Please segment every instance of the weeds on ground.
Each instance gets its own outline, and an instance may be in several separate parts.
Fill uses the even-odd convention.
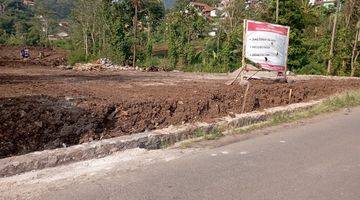
[[[194,143],[206,140],[215,140],[220,138],[224,136],[224,135],[218,128],[214,128],[209,132],[203,131],[205,130],[198,128],[200,129],[195,130],[194,135],[193,133],[194,137],[195,138],[183,141],[180,143],[180,147],[184,149],[187,148],[191,147],[193,143]]]
[[[196,131],[195,129],[194,135],[196,138],[205,136],[206,134],[206,132],[205,131],[201,129],[197,129]]]
[[[197,129],[194,133],[194,136],[198,138],[202,137],[206,140],[214,140],[219,138],[223,136],[223,135],[219,129],[215,128],[213,129],[209,132],[208,133],[205,131],[201,129]]]
[[[159,149],[160,148],[161,149],[165,149],[169,147],[170,145],[170,143],[168,141],[162,140],[161,140]]]
[[[292,113],[282,113],[276,114],[267,120],[267,121],[240,128],[235,128],[232,132],[239,134],[243,134],[254,130],[271,126],[278,125],[283,123],[287,123],[302,119],[313,117],[320,114],[336,111],[343,108],[348,108],[358,106],[360,106],[360,91],[351,91],[353,92],[348,92],[329,98],[318,105],[314,106],[314,107],[304,111],[300,111]]]
[[[193,144],[197,142],[199,142],[205,140],[201,137],[197,137],[197,138],[190,139],[183,141],[182,140],[179,144],[180,148],[184,149],[192,147],[192,143]]]
[[[211,130],[210,133],[206,134],[205,137],[206,140],[215,140],[221,138],[223,136],[224,136],[219,129],[215,128]]]

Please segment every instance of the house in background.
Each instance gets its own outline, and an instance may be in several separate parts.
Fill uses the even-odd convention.
[[[69,38],[69,34],[66,32],[58,32],[60,33],[48,35],[48,40],[50,41],[54,41],[67,39]]]
[[[48,36],[48,39],[52,41],[58,40],[62,40],[67,39],[69,38],[69,34],[70,28],[69,22],[65,21],[61,21],[58,23],[57,32],[58,33],[53,34]]]
[[[189,5],[191,5],[201,12],[203,16],[208,17],[216,17],[211,15],[215,15],[215,8],[212,7],[207,4],[194,1],[193,1],[189,3],[191,4]]]
[[[322,5],[326,7],[332,6],[336,4],[337,0],[310,0],[310,4],[315,5]]]
[[[35,3],[34,0],[23,0],[23,4],[28,6],[32,6],[36,4]]]
[[[60,32],[56,35],[61,39],[65,39],[69,37],[69,34],[66,32]]]

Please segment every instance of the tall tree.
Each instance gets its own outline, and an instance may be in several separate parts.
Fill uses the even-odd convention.
[[[353,47],[352,51],[351,62],[351,76],[354,76],[356,71],[357,64],[357,60],[360,54],[359,48],[358,44],[360,39],[360,20],[359,20],[356,26],[356,32],[355,34]]]
[[[192,40],[196,40],[204,33],[207,21],[203,16],[199,15],[198,11],[192,6],[188,4],[180,10],[175,12],[169,13],[166,19],[169,51],[169,55],[171,63],[174,68],[180,61],[184,64],[188,64],[192,57],[193,47],[190,45]]]
[[[138,22],[138,12],[140,0],[132,0],[132,2],[134,9],[133,26],[134,37],[133,50],[133,58],[132,63],[133,67],[136,67],[136,63],[137,43],[137,38]]]
[[[29,8],[28,6],[24,5],[22,1],[18,0],[0,0],[0,38],[0,42],[10,44],[21,44],[36,45],[40,44],[40,28],[38,25],[38,19],[35,15],[34,11]]]
[[[332,33],[330,47],[330,57],[328,63],[327,70],[327,74],[330,74],[332,69],[332,60],[334,56],[334,46],[336,34],[337,29],[337,25],[338,17],[340,10],[340,4],[341,6],[340,0],[337,0],[336,12],[335,13],[333,23]]]

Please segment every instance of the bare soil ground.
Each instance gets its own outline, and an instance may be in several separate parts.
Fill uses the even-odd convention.
[[[229,77],[225,75],[217,75],[171,72],[157,72],[113,71],[92,72],[65,70],[37,65],[25,65],[17,63],[16,67],[9,65],[0,67],[0,158],[23,154],[31,152],[68,146],[90,141],[131,134],[173,125],[203,121],[211,121],[217,118],[241,111],[245,87],[240,85],[227,86],[224,84]],[[360,79],[311,79],[309,80],[297,80],[291,83],[276,83],[268,81],[252,81],[246,106],[246,112],[272,107],[318,99],[347,90],[360,89]],[[292,91],[292,102],[288,101],[290,88]]]
[[[0,66],[27,66],[31,65],[52,66],[57,66],[66,63],[66,56],[67,52],[63,50],[58,49],[38,47],[20,46],[10,46],[0,45]],[[22,48],[27,48],[30,53],[30,58],[26,61],[20,58],[20,52]],[[38,58],[41,51],[43,54],[43,58]]]

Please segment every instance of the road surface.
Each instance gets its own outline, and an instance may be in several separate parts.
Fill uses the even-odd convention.
[[[78,164],[55,168],[0,180],[0,195],[7,199],[11,198],[26,199],[113,199],[136,200],[206,199],[245,200],[360,200],[360,107],[347,112],[343,110],[339,112],[325,115],[295,123],[254,131],[260,136],[215,148],[207,148],[183,150],[177,149],[160,150],[148,152],[143,150],[116,155],[101,161],[92,161],[85,164]]]

